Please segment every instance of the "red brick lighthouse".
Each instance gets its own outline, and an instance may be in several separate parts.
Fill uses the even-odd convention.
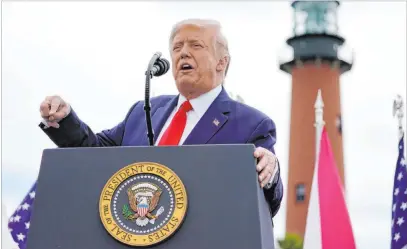
[[[352,57],[346,60],[341,57],[344,47],[345,39],[338,34],[337,9],[339,5],[339,1],[294,1],[292,5],[294,16],[293,36],[286,41],[293,51],[293,57],[280,63],[281,70],[292,75],[292,84],[289,159],[287,197],[286,233],[296,233],[303,238],[304,234],[315,160],[315,114],[314,105],[319,88],[321,90],[324,103],[324,118],[334,154],[341,178],[344,184],[344,171],[341,124],[340,76],[344,73],[350,71],[352,67]]]

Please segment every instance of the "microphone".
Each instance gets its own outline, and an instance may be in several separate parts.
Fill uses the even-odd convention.
[[[154,64],[152,68],[152,75],[157,77],[163,75],[169,71],[170,65],[169,61],[164,58],[158,58],[156,62]]]
[[[162,53],[156,52],[152,57],[148,65],[147,69],[145,73],[146,77],[145,90],[145,100],[144,107],[146,120],[147,132],[148,141],[150,146],[154,146],[154,132],[152,128],[151,116],[150,111],[151,111],[150,94],[150,81],[153,76],[157,77],[163,75],[169,71],[170,65],[169,61],[164,58],[160,58]]]

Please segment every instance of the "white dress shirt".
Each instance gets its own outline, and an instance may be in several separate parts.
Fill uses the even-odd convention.
[[[182,136],[178,145],[182,145],[195,126],[202,117],[219,94],[222,90],[222,85],[220,85],[208,92],[196,98],[190,100],[193,109],[187,113],[187,119],[185,128]],[[178,101],[177,105],[172,112],[163,127],[154,145],[158,145],[159,141],[160,141],[163,134],[169,126],[175,114],[183,103],[187,100],[184,96],[180,95]]]

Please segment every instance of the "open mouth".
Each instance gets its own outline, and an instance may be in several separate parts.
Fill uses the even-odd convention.
[[[180,68],[181,71],[189,71],[193,69],[193,68],[190,64],[186,63],[183,63]]]

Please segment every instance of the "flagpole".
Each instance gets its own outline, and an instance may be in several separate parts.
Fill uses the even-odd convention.
[[[406,199],[407,189],[407,183],[405,180],[407,173],[406,163],[404,155],[404,127],[403,129],[404,105],[403,100],[401,96],[397,95],[393,103],[393,117],[397,116],[398,120],[399,139],[398,142],[398,152],[397,163],[395,169],[392,197],[392,209],[391,236],[390,241],[391,245],[391,249],[407,249],[407,227],[403,224],[407,219],[407,213],[405,212],[407,209],[407,203]]]
[[[400,140],[403,136],[404,132],[403,124],[404,110],[404,103],[402,97],[399,95],[397,95],[394,101],[393,106],[393,117],[396,116],[397,116],[398,120],[399,138]]]
[[[304,236],[303,249],[322,249],[321,240],[321,236],[320,217],[319,208],[318,185],[318,172],[319,156],[321,139],[323,128],[325,124],[323,117],[323,112],[324,102],[323,104],[321,89],[319,89],[317,93],[317,97],[314,105],[315,111],[315,121],[314,125],[315,129],[315,135],[316,139],[315,144],[315,161],[312,184],[311,188],[310,195],[308,210],[307,214],[306,227]]]
[[[316,155],[316,166],[318,161],[320,148],[320,142],[323,128],[325,124],[325,122],[323,118],[323,110],[324,104],[323,102],[321,89],[318,90],[318,91],[316,100],[314,105],[315,111],[315,121],[314,126],[316,129]]]

